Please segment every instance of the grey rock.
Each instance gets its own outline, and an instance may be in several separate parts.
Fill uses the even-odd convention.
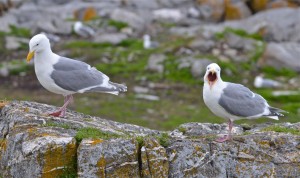
[[[138,154],[138,143],[133,139],[113,139],[109,140],[93,139],[86,139],[81,142],[78,149],[78,177],[82,178],[87,177],[139,177],[139,171]]]
[[[98,35],[94,37],[94,42],[103,43],[119,44],[119,43],[128,38],[129,37],[125,34],[121,33],[112,33],[108,34],[104,34]]]
[[[243,50],[245,52],[253,51],[255,48],[256,43],[257,45],[257,41],[252,39],[242,37],[232,33],[229,33],[225,35],[225,39],[224,39],[226,43],[231,48],[233,48],[239,50]]]
[[[159,10],[154,10],[153,13],[154,19],[158,21],[174,23],[178,22],[184,18],[184,14],[178,9],[157,9]]]
[[[5,48],[9,50],[15,50],[21,47],[22,43],[24,44],[28,44],[29,40],[29,39],[17,37],[11,36],[6,36],[5,39]]]
[[[214,41],[201,38],[197,38],[193,40],[189,45],[192,49],[201,51],[202,52],[210,52],[208,51],[212,50],[213,46],[214,48],[216,44]]]
[[[111,17],[111,19],[118,21],[124,22],[126,23],[133,28],[137,30],[143,30],[145,23],[143,19],[139,16],[133,12],[132,11],[128,11],[123,9],[116,9],[112,12]]]
[[[170,29],[170,33],[181,36],[190,37],[194,37],[198,34],[200,34],[202,27],[202,26],[195,25],[197,26],[185,27],[173,27]]]
[[[65,173],[71,173],[81,177],[194,177],[261,177],[265,176],[274,177],[299,177],[300,167],[300,136],[285,132],[263,131],[266,127],[271,128],[275,124],[262,124],[247,128],[249,134],[244,134],[245,127],[234,125],[233,142],[217,143],[213,141],[216,135],[227,133],[226,124],[188,123],[182,125],[170,133],[164,132],[165,141],[163,145],[161,132],[134,125],[119,123],[95,117],[85,115],[67,110],[67,118],[57,118],[43,114],[57,108],[51,106],[32,102],[14,101],[0,109],[0,177],[61,177]],[[106,133],[106,137],[92,138],[86,138],[79,142],[75,138],[76,134],[84,127],[92,127]],[[300,130],[300,123],[281,123],[276,126]],[[118,134],[119,138],[109,137],[110,134]]]
[[[193,57],[185,57],[181,58],[177,60],[178,62],[178,69],[186,68],[190,68],[192,64],[196,59]]]
[[[161,54],[153,54],[149,57],[148,62],[147,67],[146,67],[148,70],[160,73],[163,73],[164,71],[164,67],[163,62],[165,61],[166,57],[165,55]]]
[[[259,62],[258,61],[259,66],[272,66],[279,69],[284,67],[287,68],[293,69],[295,71],[300,72],[300,65],[299,61],[300,51],[300,45],[297,43],[292,42],[282,43],[275,43],[271,42],[273,43],[268,43],[265,51]]]
[[[208,65],[213,62],[209,61],[211,60],[205,59],[201,59],[203,60],[195,60],[192,64],[191,68],[191,72],[193,76],[193,77],[198,78],[198,79],[203,78],[204,74],[205,74],[207,65]]]
[[[6,32],[10,32],[10,25],[15,25],[15,27],[18,23],[17,19],[14,15],[10,14],[5,14],[4,16],[0,17],[0,31]]]

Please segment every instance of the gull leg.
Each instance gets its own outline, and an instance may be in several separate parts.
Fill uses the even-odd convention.
[[[56,117],[64,117],[66,112],[66,109],[69,103],[73,100],[73,96],[72,95],[68,95],[64,97],[64,105],[58,110],[54,112],[49,114],[50,115]]]
[[[228,135],[226,135],[223,137],[216,139],[215,141],[220,143],[224,142],[228,140],[232,140],[232,136],[231,131],[232,133],[233,121],[232,123],[231,119],[229,119],[228,124],[229,130],[228,131]]]

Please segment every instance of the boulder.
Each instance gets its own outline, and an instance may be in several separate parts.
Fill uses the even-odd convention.
[[[148,62],[147,67],[146,67],[148,70],[160,73],[163,73],[164,71],[164,67],[163,62],[165,61],[166,57],[165,55],[161,54],[153,54],[149,57]]]
[[[219,22],[222,18],[224,14],[225,10],[225,5],[224,0],[213,0],[215,1],[207,0],[197,0],[197,3],[200,5],[199,10],[200,8],[200,13],[203,19],[207,21]]]
[[[143,30],[145,23],[144,19],[139,16],[135,13],[134,12],[122,9],[115,9],[111,14],[111,19],[112,19],[116,21],[120,21],[126,23],[133,28],[137,30]]]
[[[268,43],[266,49],[264,53],[258,62],[259,66],[272,66],[278,69],[284,68],[288,68],[298,72],[300,72],[300,64],[299,60],[300,52],[300,44],[291,42],[281,43],[275,43],[271,42],[273,43]]]
[[[232,20],[243,19],[249,17],[251,14],[251,12],[249,8],[246,4],[245,2],[241,1],[235,2],[231,2],[231,0],[227,0],[225,4],[225,20]]]
[[[206,71],[207,64],[208,65],[212,63],[213,62],[207,59],[201,59],[199,60],[194,60],[191,66],[191,74],[192,74],[194,78],[201,79],[202,79]]]
[[[274,177],[297,177],[300,170],[300,123],[261,124],[250,127],[234,125],[233,130],[233,141],[222,143],[213,142],[218,135],[227,134],[227,124],[196,123],[186,123],[171,132],[156,131],[139,126],[116,122],[86,115],[68,110],[65,118],[59,118],[46,115],[45,113],[56,109],[56,107],[32,102],[20,101],[13,101],[0,106],[0,177],[7,177],[94,177],[222,177],[226,176],[231,177],[261,177],[265,176]],[[281,132],[274,132],[277,128],[283,128]]]
[[[163,22],[174,23],[178,22],[184,18],[184,16],[180,10],[178,9],[158,9],[153,11],[153,15],[155,20]]]
[[[118,44],[124,40],[128,38],[129,37],[125,34],[121,33],[111,33],[109,34],[104,34],[98,35],[94,37],[94,42],[101,43],[105,43]]]

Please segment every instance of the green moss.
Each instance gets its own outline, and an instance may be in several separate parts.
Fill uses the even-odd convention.
[[[66,129],[68,129],[72,128],[69,124],[61,123],[51,122],[48,122],[42,126],[49,127],[58,127]]]
[[[187,128],[182,127],[178,127],[178,130],[184,134],[185,134],[187,130],[185,129]]]
[[[166,147],[168,147],[170,143],[170,135],[169,137],[168,133],[163,133],[156,137],[156,138],[159,142],[161,146]]]
[[[10,67],[9,66],[10,70],[11,71],[9,71],[11,75],[17,75],[23,72],[26,72],[31,70],[32,68],[31,66],[27,65],[25,61],[17,60],[13,60],[8,64]]]
[[[114,46],[110,43],[97,43],[88,41],[78,40],[77,41],[73,41],[68,43],[66,43],[64,47],[67,48],[71,49],[72,48],[98,48],[109,47]]]
[[[111,26],[115,27],[119,30],[121,30],[123,28],[128,27],[128,24],[124,22],[114,20],[110,19],[109,21],[108,19],[108,25]]]
[[[284,127],[276,125],[272,125],[274,126],[270,126],[262,129],[262,131],[272,131],[284,133],[290,133],[294,135],[300,135],[300,130],[295,129],[291,128]]]
[[[76,134],[75,139],[79,142],[80,142],[85,138],[91,138],[95,139],[100,138],[105,140],[108,139],[113,138],[117,138],[122,137],[119,135],[114,133],[104,132],[96,128],[89,127],[85,127],[85,128],[78,129],[77,133]]]
[[[144,141],[145,137],[141,136],[137,136],[136,139],[138,143],[140,149],[142,146],[144,146]]]
[[[217,32],[215,35],[216,38],[218,39],[222,39],[224,38],[226,34],[231,33],[242,37],[247,38],[253,39],[261,41],[263,40],[262,36],[256,33],[249,33],[246,31],[242,29],[238,29],[227,27],[221,32]]]

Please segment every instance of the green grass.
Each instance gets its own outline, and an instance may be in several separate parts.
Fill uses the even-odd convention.
[[[187,130],[185,129],[187,128],[182,127],[178,127],[178,130],[184,134],[185,134]]]
[[[14,36],[20,37],[29,38],[31,37],[31,33],[29,29],[24,28],[20,28],[13,25],[10,25],[10,32],[7,34]]]
[[[119,138],[120,136],[120,135],[112,133],[106,132],[104,132],[96,128],[89,127],[85,127],[78,130],[76,134],[75,139],[78,141],[76,142],[81,142],[83,139],[88,138],[94,138],[92,139],[100,138],[105,140],[113,138]]]
[[[267,66],[265,67],[264,67],[260,70],[267,76],[265,77],[272,78],[277,78],[279,76],[284,76],[290,78],[296,77],[298,76],[297,72],[296,72],[291,69],[286,68],[278,69],[275,68],[271,66]]]
[[[284,127],[275,125],[271,126],[261,129],[263,130],[261,131],[271,131],[283,133],[290,133],[294,135],[300,135],[300,130],[295,129],[291,128]]]
[[[242,29],[237,29],[229,27],[227,27],[221,32],[219,32],[215,34],[216,38],[219,39],[223,39],[227,33],[231,33],[237,35],[241,37],[248,38],[261,41],[263,40],[262,36],[256,33],[249,33],[246,31]]]
[[[119,30],[124,29],[122,28],[128,27],[128,24],[124,22],[114,20],[110,19],[109,21],[108,19],[108,25],[111,26],[115,27]]]
[[[49,127],[58,127],[66,129],[69,129],[73,127],[68,124],[62,123],[48,122],[42,126]]]

